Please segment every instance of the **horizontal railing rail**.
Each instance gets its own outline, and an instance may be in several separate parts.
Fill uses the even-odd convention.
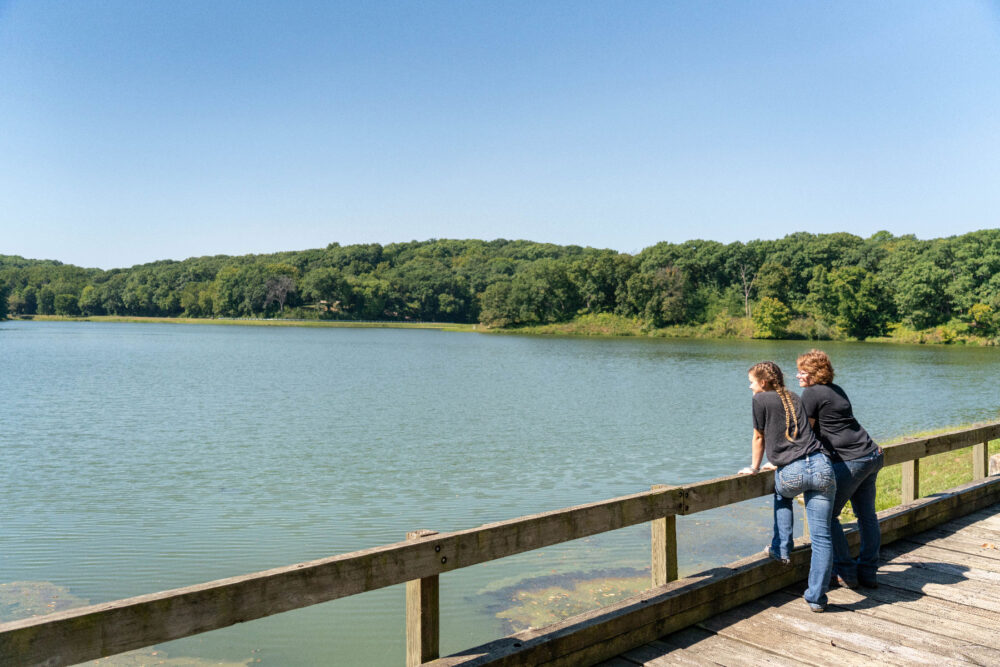
[[[437,657],[438,638],[437,577],[449,571],[642,523],[652,523],[652,586],[677,579],[675,518],[767,495],[773,491],[773,472],[767,471],[754,475],[733,475],[680,486],[655,486],[649,491],[450,532],[414,531],[404,541],[312,561],[166,591],[0,624],[0,664],[68,665],[168,641],[307,606],[407,582],[407,663],[417,664]],[[919,497],[919,458],[973,446],[974,479],[986,477],[989,440],[1000,438],[1000,421],[883,447],[887,465],[903,463],[903,502]]]

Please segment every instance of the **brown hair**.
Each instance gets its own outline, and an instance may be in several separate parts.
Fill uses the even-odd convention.
[[[785,416],[785,437],[791,441],[797,437],[799,430],[796,412],[791,393],[785,388],[783,374],[777,364],[771,361],[764,361],[756,364],[747,371],[758,381],[765,390],[772,390],[776,392],[781,400]]]
[[[798,357],[796,364],[799,369],[808,373],[813,382],[817,384],[828,384],[832,382],[834,377],[834,370],[827,354],[819,349],[812,349]]]

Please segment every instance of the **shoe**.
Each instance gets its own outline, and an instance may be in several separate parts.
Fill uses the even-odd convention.
[[[875,575],[865,576],[859,574],[858,578],[858,582],[862,587],[873,589],[878,588],[878,584]]]
[[[790,565],[790,559],[786,557],[782,557],[772,549],[771,545],[767,545],[764,550],[768,557],[774,560],[779,562],[783,565]]]
[[[855,589],[859,587],[859,579],[846,578],[839,574],[831,577],[831,588],[835,586],[846,587],[844,588]]]
[[[822,605],[817,603],[807,602],[808,605],[811,611],[817,613],[821,613],[825,611],[827,605]]]

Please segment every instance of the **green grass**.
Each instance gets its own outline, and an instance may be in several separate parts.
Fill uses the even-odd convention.
[[[581,315],[568,322],[556,323],[543,325],[490,329],[494,333],[508,333],[542,335],[605,336],[643,336],[648,334],[640,320],[607,313]]]
[[[920,496],[926,496],[949,489],[972,480],[973,468],[971,447],[926,457],[920,459]],[[876,487],[876,510],[882,510],[901,504],[901,465],[897,464],[883,469],[878,475]],[[976,425],[956,426],[917,433],[897,438],[881,444],[890,445],[910,439],[930,436],[971,427]],[[1000,440],[992,440],[989,445],[989,455],[1000,453]],[[853,521],[854,517],[848,504],[841,516],[842,520]]]
[[[580,315],[567,322],[488,329],[493,333],[505,333],[539,335],[594,336],[626,337],[631,336],[670,338],[731,339],[753,339],[752,319],[721,314],[709,322],[701,324],[679,324],[653,329],[638,318],[605,313]],[[998,344],[998,339],[973,336],[956,325],[951,324],[922,330],[914,330],[901,325],[894,325],[887,337],[868,338],[866,342],[916,344],[950,344],[990,346]],[[839,329],[816,321],[811,318],[799,318],[790,323],[784,340],[854,340],[843,335]]]

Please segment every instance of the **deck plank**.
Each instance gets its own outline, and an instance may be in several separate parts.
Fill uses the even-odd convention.
[[[941,618],[960,620],[969,624],[971,628],[980,627],[994,630],[1000,626],[1000,612],[969,605],[891,586],[882,586],[877,589],[861,589],[865,598],[876,604],[880,603],[887,608],[908,608],[933,614]],[[838,591],[851,589],[834,589],[830,595],[841,595]]]
[[[753,667],[757,665],[773,665],[783,667],[792,667],[810,664],[800,660],[782,656],[767,650],[712,633],[700,628],[690,628],[664,639],[657,644],[669,649],[679,647],[694,655],[717,664],[735,667]]]
[[[906,592],[887,587],[876,591],[863,591],[841,588],[834,589],[829,592],[830,604],[841,610],[882,618],[912,628],[925,630],[961,641],[969,641],[1000,651],[1000,635],[996,631],[1000,624],[1000,615],[995,615],[991,618],[984,618],[972,608],[927,596],[912,594],[912,599],[906,599]]]
[[[717,615],[624,654],[622,658],[637,666],[654,667],[665,665],[721,665],[739,667],[762,664],[787,665],[868,665],[874,662],[898,665],[929,664],[933,665],[1000,664],[1000,547],[1000,505],[993,506],[883,546],[878,589],[835,588],[829,592],[830,603],[825,614],[812,613],[802,599],[803,581]]]
[[[797,603],[780,608],[783,613],[787,613],[790,622],[813,637],[829,639],[831,643],[870,655],[881,660],[890,655],[906,664],[940,664],[944,662],[971,662],[975,664],[1000,664],[1000,649],[980,644],[967,638],[956,638],[936,631],[937,625],[920,627],[904,624],[897,618],[855,613],[835,605],[829,606],[825,614],[814,614],[798,601],[798,595],[786,594]]]
[[[959,526],[974,525],[979,525],[991,530],[1000,531],[1000,515],[994,507],[990,507],[978,510],[961,517],[952,520],[948,523]]]
[[[932,545],[965,553],[974,553],[983,557],[1000,561],[1000,535],[992,537],[961,532],[950,533],[946,531],[936,531],[932,530],[900,541],[909,544],[921,544]]]
[[[727,638],[733,639],[792,660],[797,660],[814,665],[871,665],[871,656],[817,638],[801,631],[797,627],[784,623],[785,619],[769,596],[723,613],[699,623],[700,627]],[[809,613],[807,608],[801,600],[795,600],[794,604],[800,605]]]
[[[775,601],[780,601],[783,595],[787,602],[774,608],[774,622],[779,622],[795,632],[868,656],[869,659],[896,664],[935,664],[970,661],[982,664],[996,664],[1000,659],[1000,654],[994,649],[973,645],[902,625],[893,621],[853,613],[830,606],[825,614],[816,614],[810,611],[797,592],[786,591],[774,594]]]
[[[901,544],[897,543],[884,548],[880,554],[890,562],[935,562],[949,564],[957,568],[963,568],[980,572],[995,574],[1000,573],[1000,559],[994,558],[978,553],[947,548],[949,543],[943,542],[934,542],[929,544]]]
[[[886,562],[879,569],[878,580],[880,585],[886,585],[932,596],[962,604],[967,604],[1000,613],[1000,588],[990,582],[995,581],[996,573],[990,572],[955,564],[923,559],[918,555],[902,554]]]
[[[688,651],[686,644],[690,645],[702,639],[706,636],[711,637],[715,635],[695,628],[689,628],[670,636],[680,638],[679,643],[669,644],[663,641],[654,641],[622,654],[629,659],[645,667],[660,667],[664,665],[686,665],[692,667],[716,667],[719,663],[695,652]],[[695,636],[695,642],[688,642],[686,638]]]

